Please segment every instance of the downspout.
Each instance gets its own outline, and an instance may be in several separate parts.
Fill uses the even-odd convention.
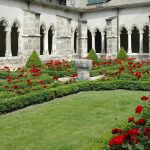
[[[31,0],[27,0],[28,11],[30,8]]]
[[[119,28],[119,7],[116,7],[117,11],[117,53],[118,55],[119,47],[119,35],[120,37],[119,31],[120,33]]]

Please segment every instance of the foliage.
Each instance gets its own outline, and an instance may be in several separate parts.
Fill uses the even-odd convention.
[[[127,53],[123,47],[122,48],[121,47],[117,56],[118,59],[122,60],[126,60],[128,57]]]
[[[138,114],[135,118],[134,116],[128,118],[128,122],[131,124],[129,129],[123,129],[115,128],[112,130],[112,134],[116,134],[108,143],[110,150],[148,150],[150,146],[150,97],[148,96],[143,96],[142,95],[141,100],[144,101],[144,106],[142,105],[137,106],[135,110],[135,113]]]
[[[12,111],[31,105],[35,104],[40,103],[46,102],[54,99],[55,98],[62,97],[68,95],[77,93],[83,91],[90,91],[109,90],[123,89],[130,90],[138,90],[149,91],[150,89],[150,83],[145,81],[142,82],[138,81],[123,81],[119,80],[109,81],[101,81],[95,80],[97,81],[85,81],[75,82],[71,84],[63,85],[64,84],[55,87],[57,88],[52,88],[52,86],[47,86],[47,88],[46,89],[41,87],[39,90],[38,87],[35,91],[33,87],[32,92],[28,94],[23,95],[21,94],[15,97],[10,97],[6,99],[0,101],[0,113],[6,113]],[[29,86],[30,92],[31,90],[31,88]]]
[[[90,59],[94,61],[98,61],[98,57],[94,49],[92,48],[89,53],[87,57],[87,59]]]
[[[42,62],[40,58],[39,57],[39,56],[36,51],[33,51],[31,55],[28,59],[26,65],[26,67],[37,67],[41,68],[42,66]]]

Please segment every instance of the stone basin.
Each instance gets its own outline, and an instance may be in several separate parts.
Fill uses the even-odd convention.
[[[76,68],[77,66],[78,80],[90,80],[90,70],[92,67],[92,60],[84,59],[78,59],[74,60],[75,62]]]

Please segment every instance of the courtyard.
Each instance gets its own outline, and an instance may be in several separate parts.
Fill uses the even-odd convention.
[[[133,111],[135,107],[141,103],[138,99],[143,95],[149,95],[149,92],[119,90],[115,91],[86,92],[84,92],[63,98],[59,98],[51,102],[34,106],[29,107],[12,113],[0,116],[0,149],[5,150],[21,150],[19,149],[30,150],[34,149],[41,150],[41,149],[48,150],[75,150],[79,149],[84,150],[104,150],[104,146],[102,142],[107,142],[104,140],[109,140],[111,129],[117,126],[121,127],[127,124],[127,118],[134,113]]]

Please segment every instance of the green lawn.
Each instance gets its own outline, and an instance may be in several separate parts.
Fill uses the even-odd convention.
[[[80,93],[75,95],[69,96],[55,100],[51,102],[35,106],[5,115],[0,116],[0,150],[82,150],[88,150],[87,145],[89,145],[91,141],[98,141],[101,135],[110,130],[118,124],[123,120],[126,120],[129,116],[133,115],[135,107],[141,102],[138,99],[143,95],[148,95],[148,92],[144,92],[124,91],[119,90],[117,91],[110,91],[90,92]],[[96,150],[93,147],[92,150]]]

